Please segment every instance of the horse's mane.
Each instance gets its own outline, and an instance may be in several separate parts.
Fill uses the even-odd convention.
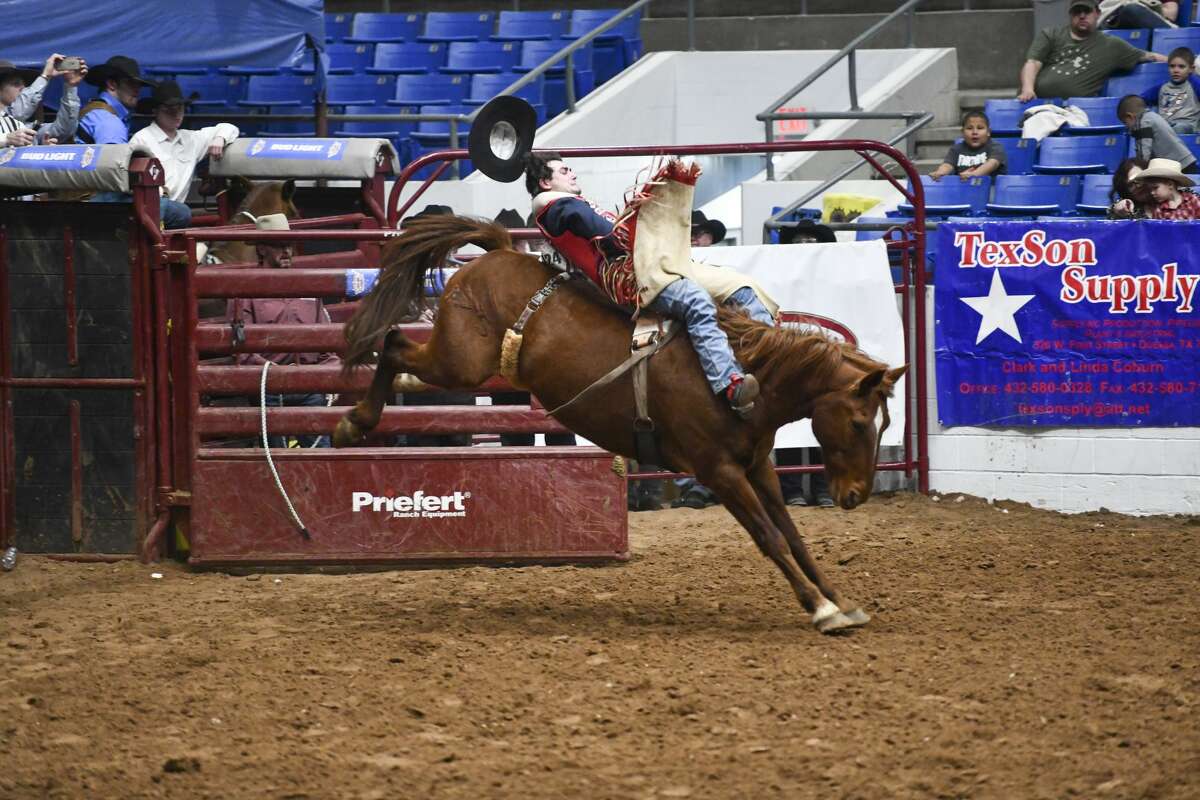
[[[767,325],[752,319],[743,312],[720,306],[718,320],[720,325],[729,337],[733,349],[740,362],[750,372],[763,375],[786,369],[811,377],[816,382],[828,381],[840,366],[847,363],[866,373],[879,369],[886,369],[887,365],[875,360],[850,343],[838,341],[823,333]]]

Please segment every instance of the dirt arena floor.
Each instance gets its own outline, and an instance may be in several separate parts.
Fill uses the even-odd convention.
[[[900,495],[879,497],[854,512],[801,508],[793,511],[822,563],[875,619],[852,635],[822,637],[811,628],[780,577],[722,508],[632,514],[632,561],[612,567],[467,568],[340,575],[198,574],[176,565],[80,565],[28,556],[0,580],[0,792],[2,798],[1007,798],[1198,798],[1200,788],[1200,519],[1055,514],[1014,504]]]

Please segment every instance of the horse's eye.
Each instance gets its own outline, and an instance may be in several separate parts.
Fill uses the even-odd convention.
[[[866,432],[867,428],[867,423],[861,420],[852,420],[852,427],[855,433],[862,433]]]

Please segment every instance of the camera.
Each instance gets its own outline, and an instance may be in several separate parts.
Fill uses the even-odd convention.
[[[58,70],[65,71],[75,71],[80,69],[82,65],[81,59],[78,57],[63,57],[56,66]]]

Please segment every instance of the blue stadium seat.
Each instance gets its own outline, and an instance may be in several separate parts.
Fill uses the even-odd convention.
[[[1049,214],[1074,215],[1080,196],[1080,177],[1075,175],[999,175],[995,180],[994,200],[986,206],[992,215],[1011,216]]]
[[[420,37],[420,41],[477,41],[489,38],[493,32],[495,21],[494,14],[489,12],[431,12],[426,15],[425,27]]]
[[[313,105],[299,107],[289,106],[270,106],[267,112],[258,128],[261,135],[277,137],[312,137],[316,135],[316,131]],[[300,120],[281,120],[273,119],[272,114],[287,114],[291,115],[302,114],[308,115],[308,119]]]
[[[1104,29],[1104,33],[1124,40],[1139,49],[1146,50],[1150,50],[1151,29]]]
[[[521,76],[515,73],[501,73],[497,74],[477,74],[472,77],[470,90],[464,102],[470,105],[482,105],[500,93],[510,85],[518,80]],[[540,76],[532,82],[513,93],[530,103],[538,113],[539,126],[545,119],[544,90],[544,78]]]
[[[231,66],[227,67],[219,67],[218,74],[230,76],[270,76],[275,77],[294,73],[291,68],[272,66]],[[310,61],[299,69],[307,69],[309,74],[314,73]]]
[[[394,95],[394,78],[385,75],[365,76],[350,75],[350,76],[337,75],[328,77],[326,85],[326,102],[331,105],[385,105]]]
[[[639,11],[594,40],[596,48],[594,67],[597,85],[604,83],[635,61],[641,54],[640,26],[641,16]],[[617,14],[620,9],[584,10],[572,10],[569,35],[577,38],[594,30]]]
[[[375,45],[360,43],[334,43],[327,46],[326,50],[330,63],[328,74],[333,75],[346,75],[358,73],[362,73],[373,64]],[[298,74],[304,74],[312,70],[311,65],[303,68],[292,70]]]
[[[1076,106],[1087,114],[1090,125],[1083,127],[1064,126],[1059,132],[1069,135],[1081,135],[1115,133],[1121,133],[1126,131],[1126,127],[1117,117],[1116,110],[1120,101],[1120,97],[1074,97],[1066,99],[1065,104],[1069,106]]]
[[[236,106],[243,95],[245,79],[237,76],[180,76],[177,81],[184,96],[198,95],[198,99],[193,101],[193,106],[198,108],[207,106],[216,107],[227,107]]]
[[[350,35],[352,25],[353,15],[346,13],[331,13],[327,12],[324,14],[325,26],[325,42],[340,42]]]
[[[160,79],[169,78],[173,79],[178,76],[200,76],[217,74],[217,69],[204,66],[156,65],[144,67],[144,71],[148,74]]]
[[[544,95],[547,118],[553,118],[567,108],[565,59],[542,74],[545,80]],[[517,72],[527,72],[536,67],[570,43],[565,40],[552,40],[548,41],[527,41],[523,43],[521,61],[513,70]],[[595,89],[595,75],[592,69],[592,60],[594,49],[591,45],[585,45],[573,54],[575,96],[577,100]]]
[[[935,181],[927,175],[922,175],[921,179],[925,194],[925,215],[942,217],[954,215],[970,216],[985,215],[993,181],[990,176],[970,178],[964,181],[954,175],[945,176],[939,181]],[[913,213],[913,206],[907,203],[901,203],[897,207],[901,213],[909,214]]]
[[[501,10],[499,14],[496,34],[492,38],[499,40],[543,40],[559,38],[568,33],[570,21],[569,13],[562,11],[517,11]]]
[[[374,121],[342,122],[331,129],[331,135],[337,137],[385,138],[391,141],[402,161],[406,162],[411,160],[412,146],[410,137],[416,126],[416,122],[408,120],[393,120],[389,121]],[[371,105],[347,105],[344,110],[346,115],[392,113],[415,114],[419,113],[419,107],[414,106],[381,108]]]
[[[449,42],[446,65],[440,71],[448,73],[495,73],[511,71],[518,61],[522,52],[519,42],[502,41]]]
[[[1083,176],[1080,200],[1076,207],[1080,214],[1092,216],[1104,216],[1112,202],[1112,174],[1089,174]]]
[[[357,13],[354,17],[350,35],[344,41],[356,43],[372,43],[414,41],[420,33],[423,21],[421,14],[379,13]]]
[[[1180,139],[1195,157],[1200,161],[1200,135],[1194,134],[1181,134]]]
[[[1062,174],[1067,173],[1112,173],[1127,153],[1129,138],[1125,133],[1093,136],[1049,137],[1041,141],[1037,163],[1033,166],[1036,173]]]
[[[466,97],[471,85],[469,76],[433,74],[429,75],[397,75],[393,99],[388,102],[394,105],[414,105],[459,103]]]
[[[1004,148],[1006,154],[1005,173],[1011,175],[1019,175],[1032,174],[1037,155],[1037,140],[1030,138],[999,138],[995,140]]]
[[[411,137],[420,144],[424,150],[439,149],[446,149],[450,147],[450,123],[446,120],[424,120],[417,123],[415,130],[411,133]],[[475,110],[474,106],[463,104],[451,104],[449,105],[426,105],[419,108],[420,114],[459,114],[468,115]],[[459,140],[458,147],[464,147],[470,125],[458,124],[457,129]]]
[[[315,78],[311,76],[286,75],[288,76],[252,76],[247,79],[245,98],[237,102],[238,106],[249,107],[283,106],[292,107],[312,106],[316,90]]]
[[[1133,94],[1139,95],[1150,89],[1156,89],[1169,80],[1169,73],[1167,63],[1146,63],[1140,64],[1128,73],[1123,74],[1119,73],[1108,79],[1103,90],[1103,95],[1120,98],[1126,95]]]
[[[1185,46],[1195,52],[1200,50],[1200,28],[1182,27],[1180,28],[1162,28],[1153,30],[1151,38],[1151,51],[1168,55],[1172,49]]]
[[[1014,99],[989,99],[985,101],[984,112],[988,118],[992,135],[997,137],[1014,136],[1020,136],[1024,111],[1031,106],[1049,103],[1055,103],[1055,100],[1036,99],[1024,102]]]
[[[445,43],[405,42],[407,43],[384,43],[376,46],[373,66],[366,68],[367,74],[424,74],[437,71],[445,64],[447,47]]]

